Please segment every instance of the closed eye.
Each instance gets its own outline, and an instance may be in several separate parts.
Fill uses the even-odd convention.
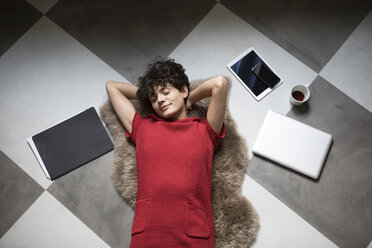
[[[169,94],[170,91],[169,90],[165,91],[163,89],[163,94],[165,95]],[[149,100],[153,103],[156,101],[157,97],[153,97],[153,98]]]

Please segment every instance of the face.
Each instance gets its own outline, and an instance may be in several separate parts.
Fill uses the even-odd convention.
[[[187,86],[184,86],[184,90],[180,91],[171,84],[167,83],[166,87],[162,86],[154,86],[155,96],[150,98],[151,103],[154,110],[160,117],[165,118],[178,119],[182,119],[187,117],[185,103],[184,105],[184,100],[188,94]]]

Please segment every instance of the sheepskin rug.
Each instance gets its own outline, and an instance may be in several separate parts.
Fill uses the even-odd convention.
[[[212,176],[212,207],[214,220],[215,234],[215,244],[217,248],[238,247],[251,247],[255,240],[259,229],[259,217],[256,211],[250,202],[242,194],[242,186],[248,163],[248,148],[245,140],[237,131],[237,127],[229,112],[228,105],[231,87],[231,79],[227,76],[225,76],[228,82],[228,99],[224,122],[225,124],[226,136],[220,142],[214,154]],[[135,145],[125,137],[124,128],[117,117],[113,108],[109,100],[100,107],[100,114],[113,138],[115,146],[114,153],[114,160],[112,178],[114,186],[118,192],[134,209],[136,197],[137,185],[137,177]],[[206,118],[207,111],[210,101],[210,97],[201,100],[192,106],[189,116]],[[154,113],[153,109],[142,105],[139,101],[135,99],[130,100],[140,115],[143,117],[150,113]],[[203,82],[211,78],[190,81],[190,92]]]

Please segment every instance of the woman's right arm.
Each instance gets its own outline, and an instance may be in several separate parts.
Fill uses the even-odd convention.
[[[119,82],[108,80],[106,83],[106,90],[112,105],[121,122],[128,133],[132,133],[132,123],[136,110],[133,105],[128,99],[135,99],[137,90],[138,90],[138,86],[129,83]]]

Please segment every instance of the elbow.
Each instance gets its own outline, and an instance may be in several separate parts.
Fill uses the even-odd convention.
[[[112,81],[110,80],[109,79],[106,83],[106,89],[107,89],[111,88],[112,84]]]
[[[220,75],[221,76],[217,76],[216,79],[217,79],[216,83],[216,87],[219,88],[226,88],[228,83],[226,78],[225,77]]]
[[[216,83],[213,89],[212,90],[212,96],[216,95],[225,94],[226,94],[228,87],[228,82],[226,78],[222,76],[217,76],[216,79]]]

